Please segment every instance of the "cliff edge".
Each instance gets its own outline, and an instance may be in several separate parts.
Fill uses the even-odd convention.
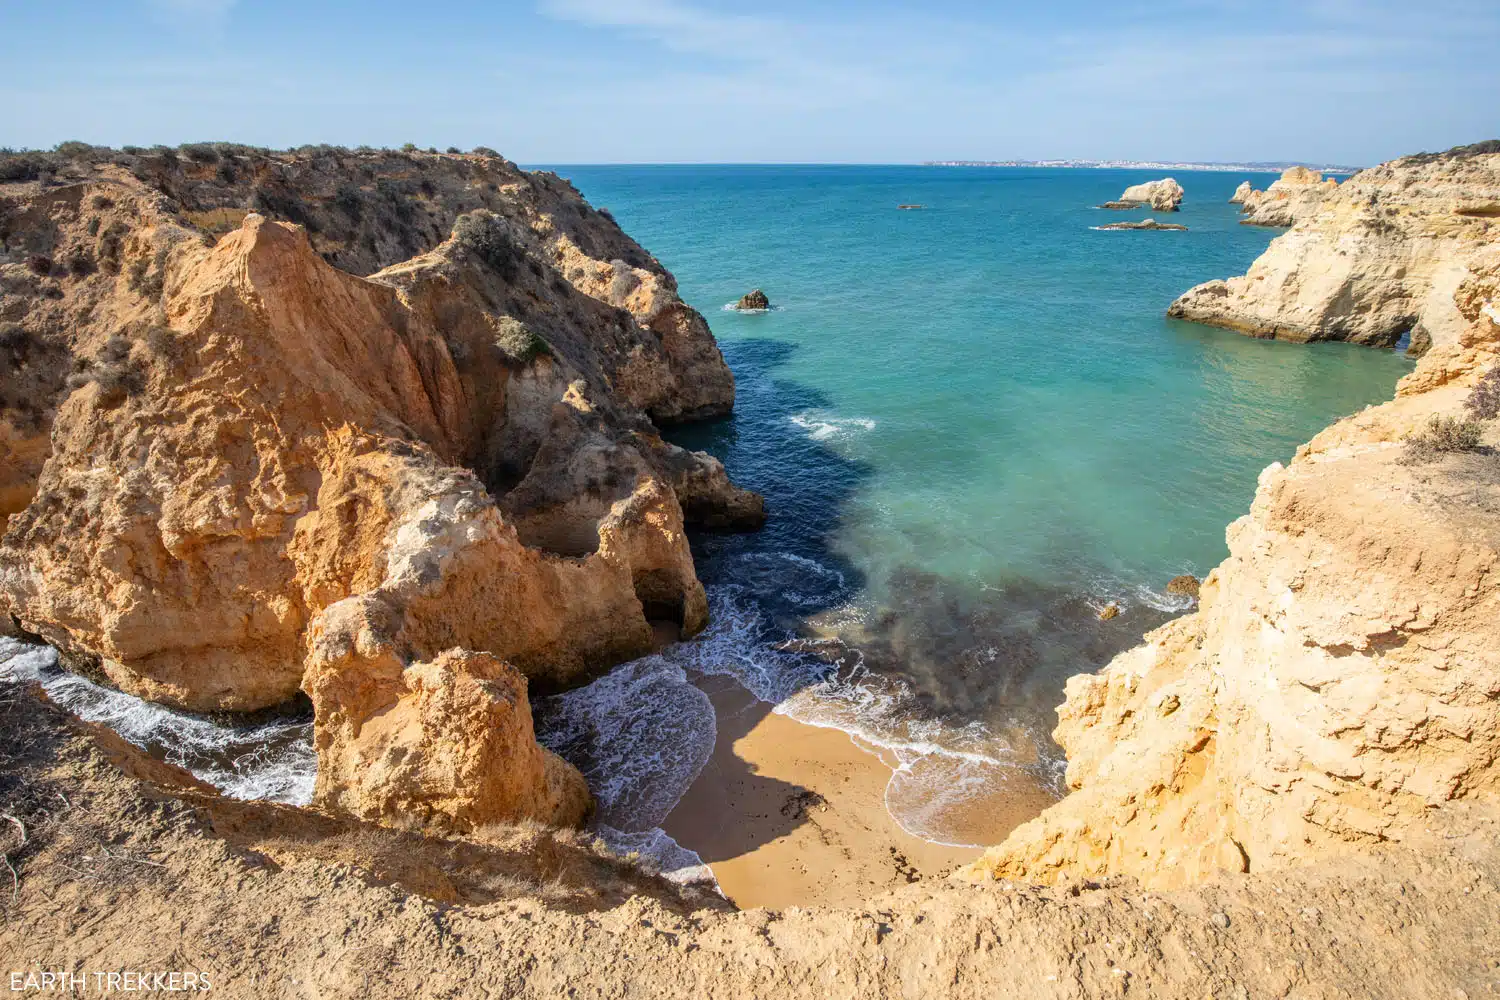
[[[1070,795],[984,854],[969,876],[1048,881],[1062,876],[1125,874],[1158,888],[1198,882],[1224,872],[1261,872],[1338,854],[1355,854],[1418,835],[1458,800],[1491,799],[1500,783],[1500,456],[1500,420],[1472,420],[1468,401],[1474,386],[1500,363],[1500,244],[1466,255],[1466,276],[1449,298],[1453,315],[1462,321],[1453,338],[1433,348],[1401,382],[1394,400],[1342,420],[1302,447],[1290,465],[1265,469],[1250,512],[1227,529],[1230,554],[1203,582],[1199,610],[1158,629],[1099,673],[1071,678],[1055,735],[1067,752]],[[1431,435],[1435,417],[1470,429],[1436,447],[1412,445]]]
[[[733,406],[734,382],[702,317],[678,299],[670,274],[556,176],[524,173],[497,156],[334,151],[280,154],[215,147],[187,154],[98,151],[47,160],[48,172],[0,186],[0,315],[10,363],[0,385],[0,442],[14,458],[0,473],[0,622],[58,647],[68,664],[145,698],[190,709],[247,711],[281,703],[305,689],[314,699],[324,771],[365,784],[356,792],[320,783],[320,797],[381,816],[402,775],[363,766],[384,751],[359,737],[365,719],[401,707],[424,740],[494,761],[498,726],[533,774],[564,790],[511,801],[534,818],[581,817],[577,786],[531,738],[526,680],[560,686],[653,648],[655,622],[692,634],[706,624],[707,608],[684,533],[688,520],[719,528],[755,528],[764,516],[760,498],[731,485],[717,460],[664,443],[657,424],[723,414]],[[433,689],[451,682],[467,689],[474,725],[456,732],[421,707]],[[491,801],[472,822],[507,813]],[[469,807],[425,811],[452,820]],[[425,252],[392,261],[425,240]]]
[[[1455,344],[1465,323],[1454,303],[1454,292],[1469,274],[1474,255],[1500,238],[1500,152],[1490,142],[1444,152],[1406,157],[1362,171],[1316,197],[1314,205],[1293,211],[1295,225],[1275,240],[1244,276],[1206,282],[1186,292],[1169,306],[1168,316],[1224,327],[1253,336],[1298,341],[1341,340],[1373,346],[1391,347],[1408,333],[1412,352],[1419,354],[1435,344]],[[1260,221],[1269,204],[1298,205],[1298,198],[1262,201],[1246,221]],[[1302,185],[1319,192],[1326,183]]]

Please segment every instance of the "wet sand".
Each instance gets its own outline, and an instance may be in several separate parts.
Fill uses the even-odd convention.
[[[810,726],[774,713],[732,680],[710,676],[697,681],[713,702],[718,718],[719,739],[709,762],[663,826],[680,844],[699,853],[714,872],[726,897],[742,908],[824,904],[858,905],[861,901],[908,882],[940,877],[978,856],[979,849],[940,846],[905,833],[888,814],[883,800],[893,767],[840,731]]]

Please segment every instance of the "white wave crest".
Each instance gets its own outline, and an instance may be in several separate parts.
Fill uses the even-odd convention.
[[[246,800],[261,799],[300,805],[310,803],[317,770],[310,720],[282,720],[241,726],[222,724],[198,715],[175,711],[99,685],[58,667],[56,650],[0,637],[0,680],[39,682],[51,700],[87,721],[104,724],[138,747],[161,752],[168,762],[179,765],[233,797]]]
[[[623,855],[638,854],[649,859],[665,878],[680,884],[707,882],[716,890],[720,892],[720,886],[711,869],[697,853],[683,847],[659,827],[635,833],[627,833],[601,823],[594,830],[600,839],[615,852]]]
[[[661,656],[651,656],[619,666],[589,685],[556,695],[536,699],[533,708],[539,742],[580,768],[595,796],[600,823],[627,833],[646,832],[662,823],[707,763],[716,742],[717,717],[708,696],[689,682],[682,668]]]
[[[845,440],[874,430],[878,424],[875,420],[861,417],[837,417],[821,414],[817,411],[806,411],[789,417],[790,422],[805,431],[811,440],[821,442],[837,440]]]

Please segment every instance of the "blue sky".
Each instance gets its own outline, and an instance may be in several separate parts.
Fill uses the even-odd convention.
[[[520,162],[906,162],[938,158],[1082,157],[1302,160],[1361,164],[1500,135],[1500,4],[1493,0],[1269,0],[1265,2],[1046,0],[1026,4],[889,0],[731,4],[707,0],[509,0],[437,3],[258,0],[0,0],[0,145],[44,147],[69,138],[114,145],[225,139],[280,147],[305,143],[494,147]]]

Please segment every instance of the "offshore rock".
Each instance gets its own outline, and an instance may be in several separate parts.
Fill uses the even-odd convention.
[[[1195,576],[1184,574],[1172,578],[1165,587],[1166,592],[1170,594],[1189,596],[1197,598],[1200,592],[1201,583]]]
[[[766,294],[761,289],[755,289],[741,297],[736,304],[735,308],[740,311],[763,311],[770,309],[770,303]]]
[[[1163,179],[1130,186],[1122,194],[1118,200],[1104,203],[1100,208],[1115,209],[1131,209],[1141,207],[1148,207],[1157,211],[1178,211],[1184,194],[1183,187],[1174,179],[1169,177]]]
[[[1142,220],[1112,223],[1097,227],[1104,231],[1126,230],[1148,230],[1187,231],[1188,227],[1178,224],[1157,222],[1153,217]]]
[[[1247,180],[1240,183],[1236,188],[1229,201],[1232,204],[1243,204],[1253,192],[1253,188],[1251,182]]]
[[[1253,336],[1297,341],[1342,340],[1373,346],[1391,347],[1409,332],[1412,352],[1456,342],[1464,325],[1453,294],[1471,273],[1471,263],[1484,248],[1500,238],[1500,218],[1475,209],[1500,201],[1500,155],[1482,146],[1408,157],[1362,171],[1322,196],[1316,213],[1300,217],[1290,231],[1275,239],[1244,276],[1207,282],[1186,292],[1169,306],[1169,316],[1220,326]]]

